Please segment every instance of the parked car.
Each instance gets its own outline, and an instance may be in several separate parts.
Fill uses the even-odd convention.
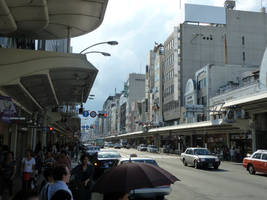
[[[158,148],[154,145],[148,145],[147,147],[147,151],[153,153],[158,153]]]
[[[255,152],[250,156],[243,159],[243,167],[247,169],[250,174],[256,174],[256,172],[260,172],[267,173],[267,150],[259,150]]]
[[[144,144],[140,144],[137,148],[138,151],[147,151],[147,146]]]
[[[134,199],[164,199],[165,194],[166,195],[169,195],[171,191],[171,189],[170,185],[163,185],[165,186],[161,186],[152,188],[143,188],[132,190],[130,192],[130,198],[129,198],[130,200],[132,196],[133,198]],[[157,162],[154,159],[150,158],[134,157],[130,157],[132,158],[125,158],[121,159],[119,164],[123,164],[129,162],[135,162],[153,164],[151,165],[159,166]]]
[[[121,147],[122,146],[118,143],[115,143],[114,146],[115,149],[120,149]]]
[[[128,143],[126,146],[126,149],[130,149],[131,147],[130,143],[129,145]]]
[[[109,170],[113,167],[117,166],[119,162],[121,157],[119,153],[117,151],[113,150],[102,150],[98,152],[96,160],[93,162],[95,169],[94,179],[96,180],[97,179],[105,172]]]
[[[193,165],[196,169],[198,168],[209,167],[213,167],[214,169],[218,169],[220,162],[219,158],[216,156],[211,154],[209,150],[206,148],[187,148],[185,152],[181,154],[181,159],[183,163],[185,166],[189,165]]]

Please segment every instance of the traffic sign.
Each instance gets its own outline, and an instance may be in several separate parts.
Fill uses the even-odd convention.
[[[91,117],[94,118],[98,115],[97,114],[95,111],[91,111],[90,114]]]
[[[83,113],[83,117],[88,117],[89,115],[89,111],[84,111]]]

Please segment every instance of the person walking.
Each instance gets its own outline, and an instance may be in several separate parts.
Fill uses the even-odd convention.
[[[26,156],[22,161],[22,166],[21,170],[23,179],[23,183],[22,185],[23,191],[27,192],[31,190],[31,184],[35,175],[35,167],[36,163],[34,158],[33,158],[30,150],[27,150],[26,152]]]
[[[234,161],[235,155],[235,148],[231,147],[230,152],[231,161]]]
[[[80,164],[75,167],[71,172],[71,174],[74,178],[74,182],[75,186],[74,191],[76,191],[74,197],[76,198],[74,199],[85,200],[90,200],[91,198],[91,189],[93,185],[93,182],[94,168],[89,162],[89,157],[87,154],[83,154],[85,155],[82,155],[80,160]]]
[[[53,168],[55,164],[55,159],[53,157],[51,152],[47,152],[46,158],[45,158],[43,167],[45,168],[43,169],[52,168]]]
[[[9,193],[9,196],[12,196],[13,194],[13,181],[15,177],[16,173],[16,162],[13,158],[13,152],[8,152],[6,160],[5,159],[2,165],[1,172],[1,183],[3,183],[0,188],[0,196],[2,196],[5,189],[8,189]]]
[[[63,190],[67,192],[71,195],[71,200],[73,200],[73,196],[71,190],[68,188],[67,183],[69,183],[70,177],[70,172],[67,166],[65,165],[60,165],[55,167],[53,172],[54,182],[55,180],[54,184],[50,185],[47,190],[47,200],[51,200],[58,190]]]
[[[62,150],[59,156],[56,161],[55,165],[57,166],[58,165],[66,165],[70,171],[71,167],[71,161],[69,157],[68,156],[66,151]]]

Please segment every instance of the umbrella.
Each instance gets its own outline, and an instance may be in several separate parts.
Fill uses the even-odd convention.
[[[93,188],[94,192],[104,193],[119,192],[129,192],[130,190],[142,188],[151,188],[159,186],[168,185],[172,184],[177,181],[180,181],[176,177],[160,167],[149,164],[141,163],[132,163],[128,163],[122,164],[114,168],[100,177],[97,181]]]

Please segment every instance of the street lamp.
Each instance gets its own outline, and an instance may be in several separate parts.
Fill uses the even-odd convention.
[[[80,54],[92,47],[102,44],[116,45],[118,45],[118,42],[116,41],[109,41],[105,42],[102,42],[94,44],[86,48],[80,52]]]
[[[84,54],[84,55],[92,53],[99,53],[103,55],[104,56],[110,56],[112,55],[106,52],[96,51],[90,51],[85,53]]]

